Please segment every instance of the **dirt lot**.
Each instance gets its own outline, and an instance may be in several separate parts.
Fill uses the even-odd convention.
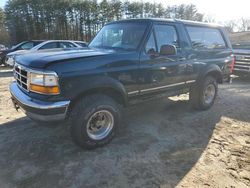
[[[85,187],[167,187],[250,187],[250,80],[242,80],[236,79],[232,85],[227,84],[220,86],[219,96],[212,110],[201,112],[193,111],[188,104],[187,97],[176,98],[153,101],[134,107],[125,110],[119,135],[108,146],[91,151],[85,151],[72,144],[66,126],[60,125],[56,127],[40,127],[24,116],[23,112],[16,112],[12,107],[8,90],[8,85],[12,79],[11,73],[5,70],[0,70],[0,187]]]

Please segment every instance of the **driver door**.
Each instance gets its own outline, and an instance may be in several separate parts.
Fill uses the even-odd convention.
[[[179,40],[178,35],[176,27],[174,24],[155,24],[146,43],[144,52],[142,53],[140,65],[141,76],[140,77],[140,94],[147,94],[157,92],[180,89],[185,87],[186,75],[185,76],[186,68],[185,57],[179,44],[180,38]],[[176,54],[172,55],[161,55],[161,48],[165,45],[173,45],[177,48]]]

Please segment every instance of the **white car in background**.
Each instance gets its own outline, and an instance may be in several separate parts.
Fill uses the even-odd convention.
[[[49,40],[44,42],[28,50],[20,50],[9,53],[6,57],[6,64],[10,66],[14,66],[15,57],[23,54],[35,52],[43,50],[47,50],[54,49],[58,50],[76,48],[80,48],[87,47],[87,43],[80,41],[62,40]]]

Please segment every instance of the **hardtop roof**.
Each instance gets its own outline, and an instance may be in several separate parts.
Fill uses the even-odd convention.
[[[206,27],[224,27],[218,24],[212,23],[210,23],[202,22],[186,20],[177,19],[173,19],[157,18],[136,18],[134,19],[125,19],[117,21],[114,21],[107,24],[110,25],[108,24],[118,23],[135,22],[166,22],[177,23],[181,23],[185,25],[201,26]]]

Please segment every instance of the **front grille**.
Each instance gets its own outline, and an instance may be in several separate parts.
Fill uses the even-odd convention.
[[[17,64],[15,64],[14,69],[14,77],[16,80],[18,85],[25,90],[28,91],[28,71],[23,67]]]
[[[249,55],[237,54],[236,55],[236,61],[234,66],[234,70],[241,71],[245,71],[249,72],[250,70],[250,57]]]

